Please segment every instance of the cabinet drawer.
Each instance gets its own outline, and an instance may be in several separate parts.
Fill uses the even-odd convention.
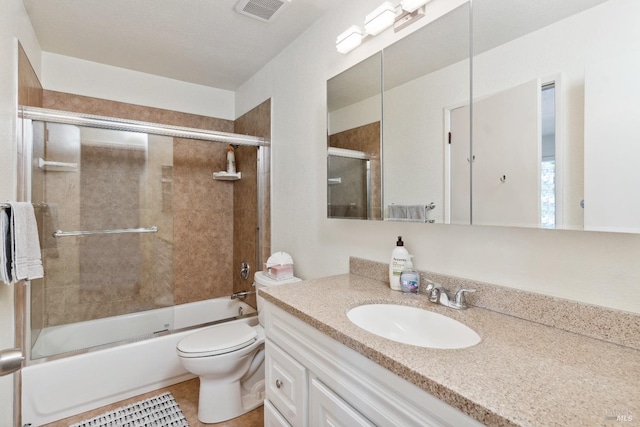
[[[306,417],[307,381],[306,368],[282,350],[271,341],[267,340],[265,345],[266,351],[265,371],[266,393],[267,398],[292,426],[301,427],[306,426],[307,415]]]
[[[309,409],[310,425],[315,426],[336,426],[353,427],[357,426],[368,427],[375,427],[372,423],[339,396],[327,387],[314,376],[311,380],[309,392]]]
[[[269,400],[264,400],[264,427],[291,427],[289,423],[285,419],[271,403]]]

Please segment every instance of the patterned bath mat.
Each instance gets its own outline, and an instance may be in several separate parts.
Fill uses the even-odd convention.
[[[159,395],[110,411],[98,416],[71,425],[70,427],[189,427],[185,417],[170,391]]]

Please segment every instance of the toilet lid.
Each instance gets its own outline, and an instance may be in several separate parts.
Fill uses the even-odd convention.
[[[244,322],[238,322],[236,323],[230,323],[213,326],[192,334],[179,341],[177,345],[177,349],[184,357],[202,357],[209,356],[231,352],[245,347],[255,342],[257,338],[257,334],[255,330]]]

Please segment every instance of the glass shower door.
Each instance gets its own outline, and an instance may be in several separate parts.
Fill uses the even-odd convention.
[[[148,335],[171,328],[173,321],[173,275],[172,268],[173,238],[172,193],[173,138],[142,133],[110,130],[33,121],[32,200],[36,208],[40,231],[45,279],[32,283],[31,296],[31,327],[32,359],[68,352]]]
[[[364,219],[369,218],[370,208],[370,160],[366,159],[346,157],[330,154],[328,157],[328,217],[333,218],[341,218]]]

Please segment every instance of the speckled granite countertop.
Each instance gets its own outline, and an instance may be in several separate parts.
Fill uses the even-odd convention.
[[[430,303],[424,295],[406,295],[390,290],[386,283],[352,274],[348,274],[268,288],[259,292],[265,299],[338,341],[487,425],[506,426],[623,426],[640,425],[640,351],[506,315],[475,307],[460,311]],[[454,318],[473,328],[483,338],[480,343],[470,348],[455,350],[428,349],[397,343],[377,336],[357,327],[348,320],[346,313],[350,308],[367,303],[390,303],[422,307]],[[618,415],[626,416],[626,421],[617,420]]]

